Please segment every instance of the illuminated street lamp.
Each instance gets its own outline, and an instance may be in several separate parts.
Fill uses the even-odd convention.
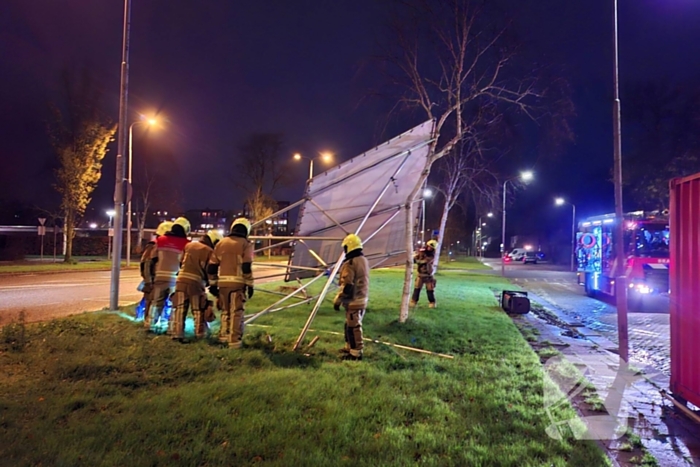
[[[576,215],[575,204],[567,202],[563,197],[559,197],[555,199],[555,205],[560,206],[568,204],[572,207],[572,214],[571,237],[571,271],[574,271],[575,245],[575,233],[576,231],[575,226],[575,219]]]
[[[109,217],[108,230],[108,260],[110,259],[111,251],[111,245],[112,235],[110,235],[112,227],[112,220],[115,215],[115,210],[108,210],[104,213]]]
[[[502,216],[502,227],[501,256],[501,272],[502,276],[505,276],[505,262],[504,258],[505,248],[506,220],[506,187],[508,182],[511,182],[516,179],[519,179],[524,182],[528,182],[534,179],[534,175],[532,171],[525,171],[521,172],[520,176],[505,180],[503,184]]]
[[[479,226],[477,230],[478,234],[478,239],[475,238],[475,246],[479,246],[483,243],[483,239],[482,228],[488,225],[486,224],[488,223],[482,222],[482,216],[479,216]],[[483,258],[483,247],[479,247],[481,248],[478,248],[480,257]],[[489,212],[485,215],[490,218],[494,216],[492,212]]]
[[[433,192],[430,187],[424,186],[422,193],[422,198],[421,203],[422,201],[421,216],[421,245],[425,247],[425,200],[430,198],[433,196]]]
[[[299,153],[295,153],[292,157],[296,160],[306,159],[309,160],[310,165],[309,166],[309,179],[313,179],[313,163],[314,159],[320,158],[323,162],[330,163],[333,159],[333,155],[329,152],[321,152],[318,156],[314,157],[303,156],[303,155]]]
[[[157,120],[154,118],[146,118],[142,116],[142,119],[132,123],[129,128],[128,153],[128,180],[127,178],[129,194],[128,195],[127,220],[127,236],[126,259],[126,263],[127,267],[130,266],[131,250],[131,236],[132,214],[132,204],[131,200],[132,196],[132,158],[133,136],[133,127],[138,124],[144,124],[149,126],[153,126],[157,124]]]

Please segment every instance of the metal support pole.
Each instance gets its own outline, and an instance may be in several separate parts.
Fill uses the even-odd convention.
[[[131,0],[124,0],[124,14],[120,90],[120,97],[118,131],[118,145],[116,161],[115,190],[114,197],[115,209],[114,235],[110,287],[110,310],[117,311],[119,300],[119,286],[121,259],[122,235],[123,235],[122,226],[124,206],[124,179],[125,165],[124,150],[126,145],[127,129],[128,85],[130,20],[131,6]]]
[[[421,246],[423,247],[425,244],[425,199],[423,196],[422,200],[421,215]]]
[[[507,179],[503,184],[502,215],[502,231],[501,246],[500,250],[501,252],[501,274],[504,278],[505,274],[505,247],[506,225],[506,185],[508,181]]]
[[[280,210],[275,212],[268,216],[258,221],[254,222],[251,226],[252,229],[264,223],[268,220],[274,217],[278,217],[282,214],[291,210],[306,202],[306,199],[302,199]]]
[[[614,106],[613,110],[614,164],[615,210],[616,217],[615,234],[616,240],[615,244],[617,264],[616,276],[616,297],[618,325],[619,355],[624,362],[629,362],[628,322],[627,311],[626,263],[625,250],[622,181],[622,171],[621,122],[621,106],[619,92],[619,80],[618,69],[619,65],[618,48],[618,23],[617,0],[613,0],[614,30],[613,39],[614,61]]]
[[[319,205],[311,198],[309,198],[309,202],[315,207],[325,216],[345,233],[346,235],[350,233],[347,229],[332,216],[328,213]]]
[[[126,266],[130,267],[131,251],[131,229],[132,207],[131,197],[129,194],[127,204],[127,221],[126,227],[127,231],[126,248]],[[133,134],[133,126],[139,122],[134,122],[129,126],[128,147],[128,182],[127,187],[131,193],[132,177],[132,156]]]
[[[310,162],[309,169],[309,180],[313,178],[313,158],[309,158]]]
[[[322,290],[315,305],[293,347],[293,350],[297,350],[301,344],[316,315],[332,284],[342,264],[345,253],[342,252],[329,276],[327,281]]]
[[[323,277],[323,274],[317,276],[313,279],[301,287],[295,290],[281,299],[247,319],[244,322],[246,325],[263,315],[266,314],[279,305],[305,289],[319,279]],[[322,300],[321,298],[319,304]]]
[[[572,235],[571,244],[571,272],[575,271],[575,266],[576,260],[575,262],[576,251],[575,247],[576,221],[575,222],[576,216],[576,209],[574,204],[571,204],[572,208],[572,220],[571,237]]]

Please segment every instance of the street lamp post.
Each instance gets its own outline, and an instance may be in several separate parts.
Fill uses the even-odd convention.
[[[571,242],[570,265],[571,271],[575,270],[575,258],[576,254],[575,245],[576,222],[575,224],[576,214],[576,209],[574,204],[566,201],[564,198],[559,197],[555,199],[555,205],[560,206],[565,204],[569,204],[572,208],[572,214],[571,237]]]
[[[479,257],[483,259],[483,248],[482,243],[483,233],[483,229],[486,225],[486,223],[482,223],[482,216],[479,216],[479,222],[477,231],[478,233],[478,243],[475,244],[475,248],[479,253]],[[493,217],[493,212],[486,213],[488,218]]]
[[[321,158],[324,162],[328,162],[332,161],[333,155],[328,152],[322,152],[324,153],[319,153],[319,155],[315,157],[311,157],[305,156],[299,153],[295,153],[293,157],[296,160],[306,159],[309,160],[309,175],[308,179],[313,179],[313,163],[315,158]]]
[[[629,354],[627,308],[627,281],[625,268],[626,260],[624,250],[624,232],[622,180],[621,143],[621,108],[619,92],[618,57],[618,23],[617,0],[613,0],[614,31],[613,38],[614,64],[614,106],[613,110],[614,164],[615,212],[616,219],[615,228],[615,235],[618,239],[615,243],[617,266],[616,271],[615,292],[617,309],[619,350],[620,358],[625,362],[629,362]]]
[[[110,310],[118,310],[118,305],[122,239],[122,221],[124,209],[124,176],[125,168],[124,151],[126,144],[128,96],[128,82],[131,0],[124,0],[123,38],[122,45],[122,57],[120,75],[120,93],[118,135],[118,144],[116,160],[115,185],[114,200],[115,210],[114,225],[115,223],[110,285]]]
[[[505,180],[503,184],[502,214],[502,228],[501,249],[500,247],[501,255],[501,275],[505,277],[505,259],[504,255],[505,251],[506,223],[506,191],[507,183],[515,179],[519,178],[525,182],[532,180],[534,174],[530,171],[526,171],[521,173],[519,177],[514,178]]]
[[[432,190],[426,186],[424,186],[422,199],[421,220],[421,247],[425,247],[425,217],[426,219],[425,212],[425,199],[432,197]]]
[[[115,210],[107,210],[106,213],[109,218],[108,227],[108,260],[110,259],[111,245],[112,238],[113,234],[112,230],[113,232],[112,220],[115,214]]]
[[[130,266],[131,252],[131,237],[132,215],[132,202],[131,200],[133,192],[132,187],[132,152],[133,144],[133,127],[138,124],[146,124],[150,126],[154,125],[158,122],[152,118],[147,120],[139,120],[132,123],[129,128],[128,147],[128,185],[129,189],[127,205],[127,230],[126,267]]]

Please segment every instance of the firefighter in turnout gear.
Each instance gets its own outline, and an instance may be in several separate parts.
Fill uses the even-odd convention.
[[[155,255],[155,248],[157,238],[170,231],[173,223],[169,221],[165,221],[158,225],[155,233],[155,237],[146,244],[142,253],[140,261],[140,271],[144,285],[142,290],[144,295],[145,302],[144,313],[144,322],[148,322],[149,313],[153,302],[153,298],[155,274],[154,265],[151,260]]]
[[[169,321],[169,333],[173,339],[184,341],[185,322],[188,310],[191,306],[194,320],[195,337],[200,338],[206,336],[208,327],[204,317],[205,311],[209,306],[205,289],[208,284],[207,270],[213,254],[214,247],[223,237],[219,232],[211,230],[198,242],[192,242],[187,244],[184,249],[179,272],[177,276],[173,301],[174,310]]]
[[[238,218],[233,221],[230,234],[219,242],[214,248],[214,253],[211,258],[208,270],[211,294],[216,297],[221,311],[221,324],[219,340],[228,344],[229,348],[241,348],[244,330],[244,307],[246,300],[252,298],[254,291],[254,280],[252,272],[252,265],[254,253],[254,245],[247,239],[251,229],[251,223],[245,218]]]
[[[345,253],[345,257],[339,272],[339,290],[334,300],[334,310],[339,311],[341,306],[345,308],[346,317],[345,326],[345,347],[340,351],[346,354],[342,359],[361,360],[363,353],[363,339],[362,322],[368,301],[369,287],[369,264],[363,253],[363,246],[360,238],[354,234],[348,234],[342,243]]]
[[[183,251],[189,241],[187,237],[190,232],[190,224],[187,219],[180,217],[174,221],[170,231],[157,238],[153,256],[151,260],[155,271],[153,301],[151,308],[149,319],[144,320],[144,324],[150,332],[157,332],[162,313],[167,299],[174,291]]]
[[[411,301],[411,306],[415,306],[419,300],[422,287],[425,285],[430,308],[435,308],[436,304],[434,292],[436,284],[436,281],[433,276],[433,266],[437,244],[437,240],[429,240],[426,244],[425,248],[421,248],[414,256],[414,261],[417,265],[417,275],[414,287],[413,295]]]

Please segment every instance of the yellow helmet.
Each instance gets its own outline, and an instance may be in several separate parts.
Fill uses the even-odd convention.
[[[212,243],[212,245],[216,245],[216,243],[223,239],[223,235],[217,230],[209,230],[206,235],[208,236]]]
[[[164,221],[159,224],[156,230],[155,234],[159,236],[165,235],[165,234],[171,230],[173,223],[169,221]]]
[[[191,230],[191,226],[189,221],[186,218],[182,217],[178,217],[173,223],[173,225],[180,225],[183,229],[184,230],[186,235],[189,235]]]
[[[438,242],[437,241],[433,239],[426,242],[426,246],[431,247],[429,248],[436,249],[438,244]]]
[[[342,242],[342,247],[344,247],[346,253],[350,253],[352,251],[363,248],[362,242],[359,236],[355,234],[348,234]]]
[[[250,222],[247,218],[241,217],[234,220],[231,225],[231,231],[233,231],[235,225],[243,225],[246,229],[246,236],[250,234],[251,228],[251,224]]]

